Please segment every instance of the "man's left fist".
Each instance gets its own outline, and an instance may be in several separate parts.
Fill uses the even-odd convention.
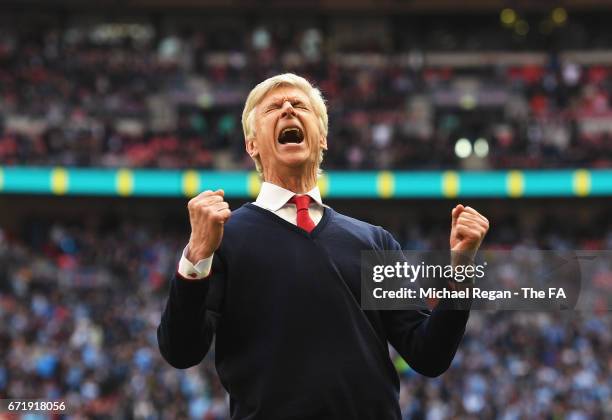
[[[487,219],[471,207],[464,207],[461,203],[451,211],[452,221],[450,239],[450,243],[451,251],[456,251],[465,257],[473,259],[481,243],[489,228],[489,223]]]

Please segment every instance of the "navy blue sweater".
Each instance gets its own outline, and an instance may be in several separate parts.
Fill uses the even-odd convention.
[[[360,306],[360,251],[365,250],[399,250],[400,246],[386,230],[326,209],[321,221],[310,234],[268,211],[248,203],[234,212],[226,225],[222,242],[214,257],[211,275],[201,281],[185,280],[177,274],[171,281],[169,296],[158,330],[159,349],[164,358],[175,368],[187,368],[201,363],[216,335],[216,365],[220,380],[229,393],[231,417],[235,419],[401,419],[398,401],[399,380],[388,353],[389,342],[414,370],[428,376],[436,376],[448,369],[463,335],[469,312],[437,309],[431,313],[424,311],[363,311]]]

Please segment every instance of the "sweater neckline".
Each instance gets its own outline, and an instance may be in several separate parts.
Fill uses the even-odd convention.
[[[323,214],[320,221],[310,233],[287,221],[269,210],[260,207],[250,202],[243,205],[246,208],[258,212],[276,222],[298,233],[310,238],[318,236],[319,232],[322,231],[330,218],[333,210],[327,206],[323,206]]]

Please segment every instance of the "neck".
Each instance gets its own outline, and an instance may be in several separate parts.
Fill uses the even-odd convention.
[[[299,171],[289,171],[286,173],[273,172],[267,173],[264,170],[264,180],[291,191],[298,194],[306,193],[314,188],[317,184],[317,177],[316,172],[306,174],[301,170]]]

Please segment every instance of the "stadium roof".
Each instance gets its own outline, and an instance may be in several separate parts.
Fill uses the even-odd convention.
[[[537,1],[527,0],[464,0],[460,1],[454,0],[294,0],[290,1],[284,0],[98,0],[94,2],[84,2],[80,0],[3,0],[1,8],[30,8],[35,6],[39,9],[60,8],[64,10],[110,9],[115,10],[195,9],[203,10],[210,9],[240,11],[274,9],[307,9],[313,11],[364,11],[395,12],[452,12],[496,11],[506,8],[512,8],[524,11],[546,11],[556,7],[562,6],[569,10],[591,10],[612,9],[612,0],[566,0],[562,2],[555,0],[541,0]]]

